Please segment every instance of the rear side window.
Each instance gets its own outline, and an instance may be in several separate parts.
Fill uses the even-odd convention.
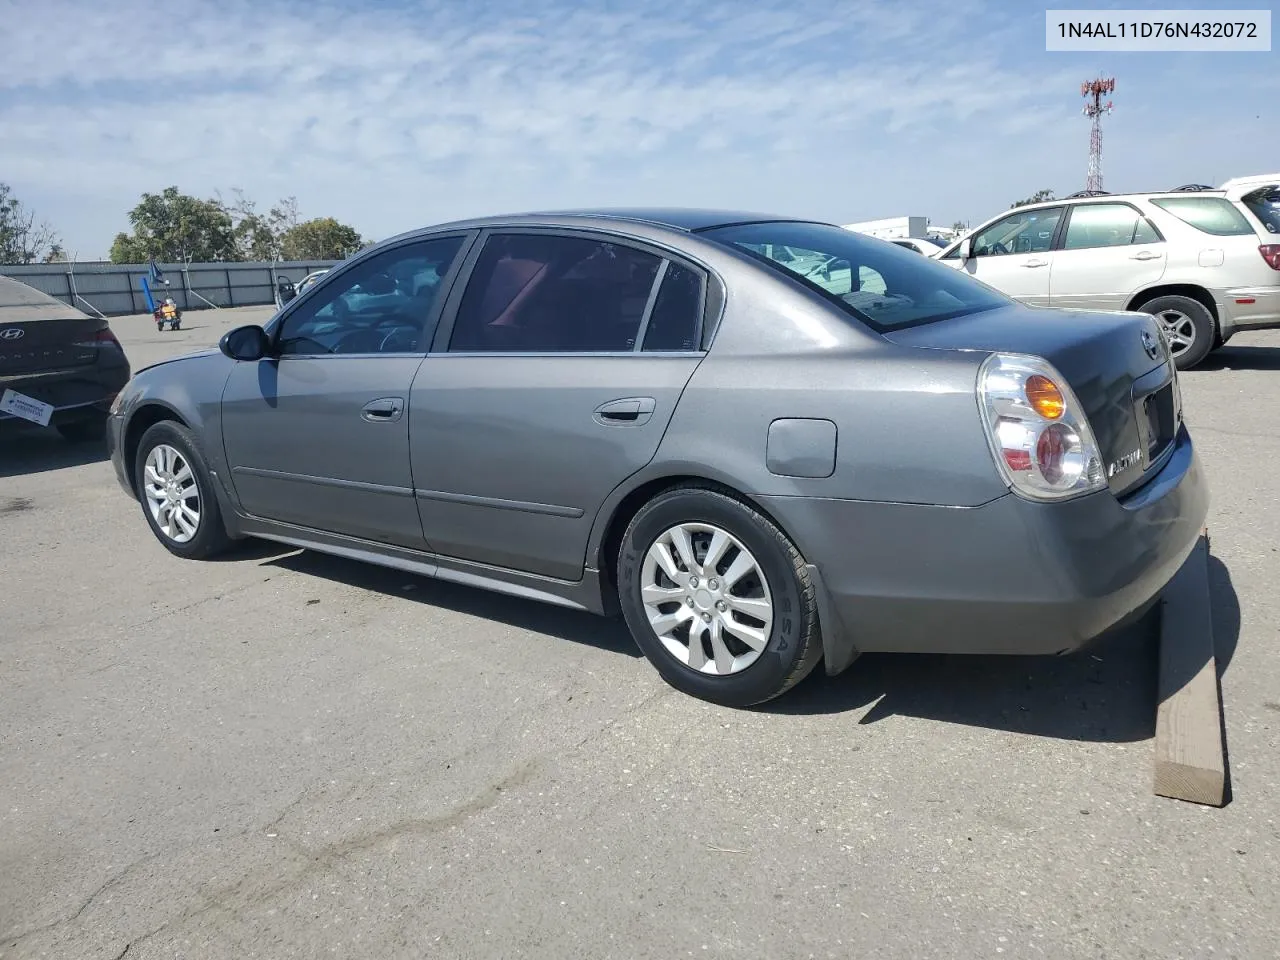
[[[672,261],[666,272],[646,328],[642,348],[645,352],[686,352],[699,350],[699,322],[703,311],[704,289],[702,274]]]
[[[1236,236],[1254,234],[1254,229],[1230,201],[1220,197],[1178,197],[1153,199],[1151,203],[1204,233],[1217,236]]]
[[[1127,204],[1119,203],[1080,204],[1072,209],[1063,242],[1064,250],[1083,249],[1151,243],[1160,239],[1146,219],[1139,214],[1137,210]]]
[[[449,348],[453,352],[510,352],[525,353],[626,352],[633,351],[661,260],[655,255],[605,241],[553,235],[498,235],[488,238],[461,301]]]
[[[1271,234],[1280,234],[1280,185],[1274,185],[1248,195],[1241,200],[1251,212]]]

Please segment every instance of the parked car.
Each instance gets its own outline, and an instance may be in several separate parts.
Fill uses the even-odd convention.
[[[24,420],[55,428],[66,440],[79,442],[103,439],[109,406],[130,377],[130,367],[123,350],[106,320],[92,317],[28,285],[0,275],[0,422]]]
[[[1177,376],[1155,319],[1137,314],[1034,312],[967,276],[914,253],[828,224],[710,211],[636,210],[497,217],[435,226],[378,243],[335,269],[266,324],[236,327],[215,348],[140,371],[117,403],[109,430],[114,470],[162,545],[178,557],[209,558],[240,537],[258,537],[601,614],[621,613],[640,648],[673,686],[719,704],[752,705],[783,693],[818,664],[837,674],[864,651],[1047,654],[1069,651],[1150,606],[1195,544],[1208,506],[1205,480],[1182,416]],[[361,299],[354,291],[402,289],[413,281],[413,297]]]
[[[946,242],[935,237],[919,238],[908,237],[906,238],[892,238],[889,242],[929,257],[936,257],[947,246]]]
[[[1028,305],[1145,312],[1159,317],[1180,370],[1191,368],[1241,330],[1280,328],[1280,245],[1275,198],[1280,192],[1279,175],[1229,189],[1176,191],[1150,194],[1084,196],[1022,206],[993,218],[942,251],[937,259],[989,284]]]

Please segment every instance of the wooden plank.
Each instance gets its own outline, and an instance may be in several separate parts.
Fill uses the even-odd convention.
[[[1165,590],[1162,600],[1158,681],[1158,706],[1155,741],[1154,791],[1156,795],[1219,807],[1225,803],[1226,785],[1224,743],[1214,643],[1208,573],[1209,540],[1206,528],[1190,556]]]

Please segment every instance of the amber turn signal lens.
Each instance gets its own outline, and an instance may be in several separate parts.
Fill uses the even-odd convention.
[[[1034,374],[1027,379],[1025,385],[1025,394],[1030,405],[1043,419],[1058,420],[1065,411],[1065,402],[1062,392],[1054,382],[1045,376]]]

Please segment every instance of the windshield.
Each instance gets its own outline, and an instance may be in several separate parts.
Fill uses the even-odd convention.
[[[1245,196],[1242,201],[1246,206],[1271,234],[1280,234],[1280,185],[1272,185]]]
[[[881,333],[1006,306],[1012,302],[1001,294],[958,271],[896,245],[861,235],[837,226],[817,223],[768,222],[713,228],[701,232],[710,239],[737,248],[820,293],[847,312]]]

